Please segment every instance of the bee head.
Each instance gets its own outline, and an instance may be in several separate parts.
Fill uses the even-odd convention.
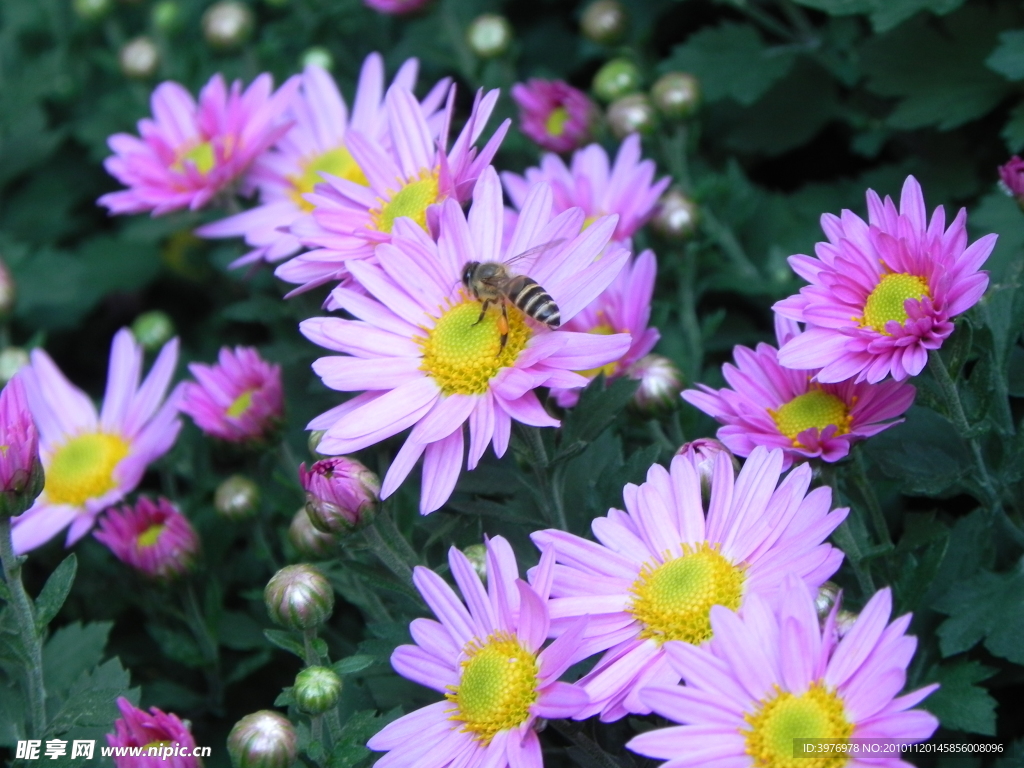
[[[480,262],[474,261],[469,261],[465,266],[463,270],[461,279],[463,284],[468,288],[470,287],[473,276],[477,268],[480,264]]]

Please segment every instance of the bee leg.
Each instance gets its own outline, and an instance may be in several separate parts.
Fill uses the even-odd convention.
[[[502,313],[498,323],[498,328],[501,335],[499,351],[496,356],[500,356],[506,345],[509,332],[509,327],[506,304],[502,301],[501,310],[502,308]]]
[[[480,314],[477,320],[473,325],[479,324],[484,318],[490,303],[490,299],[486,299],[482,301],[482,306]]]

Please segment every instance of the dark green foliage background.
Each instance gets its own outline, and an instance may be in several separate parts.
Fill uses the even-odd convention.
[[[77,546],[77,581],[69,563],[51,581],[48,613],[56,614],[45,657],[54,733],[101,739],[116,713],[111,702],[119,690],[192,720],[197,743],[214,746],[210,767],[227,765],[224,739],[233,722],[252,710],[291,702],[286,691],[300,665],[282,632],[269,637],[261,590],[276,567],[297,559],[283,533],[302,500],[294,467],[308,457],[303,426],[338,400],[308,370],[318,351],[297,333],[298,320],[317,313],[322,293],[286,302],[269,271],[228,272],[241,244],[197,241],[188,233],[213,213],[109,219],[94,200],[117,185],[101,168],[109,133],[134,130],[156,81],[174,78],[196,91],[215,71],[247,80],[269,70],[278,82],[299,70],[302,53],[313,45],[329,49],[342,90],[350,99],[362,57],[379,49],[393,72],[406,56],[420,57],[423,83],[454,75],[463,107],[478,86],[503,88],[499,118],[514,115],[507,87],[529,76],[561,77],[585,89],[602,62],[618,54],[635,60],[650,84],[660,73],[682,69],[700,77],[707,104],[686,127],[664,122],[645,141],[646,150],[701,207],[701,229],[684,244],[641,233],[637,244],[656,248],[660,269],[654,323],[663,331],[659,351],[675,360],[688,381],[722,385],[720,366],[735,344],[771,340],[771,304],[801,287],[784,260],[821,240],[818,216],[848,207],[863,215],[865,188],[896,196],[908,172],[922,181],[929,206],[969,207],[972,237],[998,231],[988,295],[965,317],[944,351],[1010,518],[1019,528],[1024,510],[1024,288],[1021,280],[1024,215],[996,186],[996,167],[1024,145],[1024,6],[1009,0],[657,0],[627,3],[633,22],[623,45],[604,49],[577,34],[582,4],[565,1],[439,0],[412,19],[383,18],[353,0],[254,0],[255,34],[238,52],[216,53],[202,39],[200,20],[208,0],[181,0],[177,30],[154,29],[151,0],[119,3],[98,22],[76,17],[68,0],[4,0],[0,5],[0,253],[15,277],[19,298],[8,332],[11,344],[46,347],[73,381],[100,397],[111,334],[147,309],[166,310],[182,337],[184,362],[213,360],[221,344],[252,344],[284,367],[289,419],[286,446],[255,459],[220,453],[189,423],[173,452],[148,475],[143,490],[172,496],[193,520],[204,542],[203,566],[189,585],[217,646],[215,663],[179,620],[185,586],[160,589],[143,583],[90,538]],[[908,684],[939,680],[944,688],[924,703],[943,723],[939,741],[997,740],[1018,750],[994,765],[1019,765],[1024,756],[1024,576],[1020,542],[993,525],[965,439],[947,419],[936,386],[926,374],[906,423],[868,442],[861,453],[871,492],[855,484],[846,464],[823,473],[855,511],[836,539],[849,557],[839,577],[851,609],[861,606],[874,587],[893,586],[898,612],[913,611],[920,644]],[[543,448],[516,432],[509,455],[465,475],[447,508],[425,519],[416,515],[415,478],[389,504],[400,530],[426,563],[444,572],[446,547],[479,542],[483,533],[507,535],[526,566],[536,557],[526,535],[546,523],[555,492],[566,499],[570,528],[584,536],[593,517],[620,503],[622,483],[641,481],[651,461],[665,461],[683,440],[714,433],[714,424],[687,405],[655,421],[625,411],[631,384],[593,385],[560,431],[546,431]],[[394,645],[408,641],[407,621],[426,612],[414,591],[380,567],[354,536],[342,555],[325,563],[340,600],[324,638],[333,658],[345,658],[344,739],[325,760],[331,768],[364,764],[363,742],[388,719],[434,698],[391,672],[387,660]],[[597,728],[584,726],[614,758],[588,753],[563,732],[544,734],[548,765],[642,765],[621,747],[632,730],[625,724]],[[0,623],[0,745],[19,739],[22,716],[11,616]],[[258,521],[227,523],[212,510],[212,491],[225,476],[239,470],[258,480],[264,497]],[[463,39],[467,24],[485,10],[507,14],[517,35],[510,54],[489,63],[476,58]],[[117,51],[129,38],[152,33],[162,54],[153,82],[128,81],[118,69]],[[35,595],[66,554],[55,542],[28,561],[29,591]],[[499,168],[521,169],[538,158],[537,149],[513,129],[498,159]],[[895,543],[880,541],[864,509],[876,494]],[[360,458],[382,471],[399,443],[392,440]],[[982,765],[981,759],[919,759],[921,765]],[[225,685],[223,700],[211,692],[211,674]]]

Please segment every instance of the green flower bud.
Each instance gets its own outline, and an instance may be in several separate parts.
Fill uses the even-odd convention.
[[[95,21],[101,19],[109,13],[113,5],[112,0],[73,0],[73,9],[77,16],[82,19],[88,21]]]
[[[289,527],[288,538],[302,558],[315,560],[325,558],[337,545],[338,541],[335,535],[323,532],[314,527],[304,505],[295,514]]]
[[[299,631],[319,626],[331,616],[334,604],[334,594],[330,583],[318,569],[308,564],[298,564],[284,567],[274,575],[265,588],[264,599],[270,618],[276,623],[287,628]]]
[[[175,31],[181,27],[181,9],[179,4],[173,0],[162,0],[153,6],[151,13],[151,21],[155,28],[165,33],[170,33]]]
[[[336,706],[342,692],[342,680],[332,669],[322,666],[311,666],[300,671],[296,677],[293,689],[293,695],[299,710],[309,715],[319,715]]]
[[[506,53],[511,43],[513,32],[511,25],[505,17],[497,14],[483,14],[475,19],[467,29],[466,38],[469,48],[480,58],[496,58]]]
[[[598,71],[594,77],[592,85],[595,95],[604,102],[610,102],[621,97],[637,92],[641,86],[642,79],[640,71],[636,65],[627,59],[619,58],[605,63]]]
[[[628,20],[625,9],[621,3],[616,0],[598,0],[587,7],[581,19],[581,31],[586,38],[596,43],[606,45],[616,42],[622,38],[628,26]]]
[[[332,69],[334,65],[334,60],[332,54],[324,47],[315,46],[308,49],[302,54],[301,61],[302,67],[311,66],[316,66],[328,71]]]
[[[319,453],[318,448],[319,444],[326,433],[326,430],[317,430],[310,432],[308,438],[308,449],[314,460],[319,460],[327,458],[329,457],[327,455]]]
[[[261,710],[244,717],[235,724],[229,734],[227,743],[229,755],[234,768],[289,768],[297,759],[297,733],[291,722],[281,714],[270,710]]]
[[[119,65],[122,72],[127,78],[143,80],[151,78],[156,72],[159,64],[159,52],[153,40],[147,36],[141,36],[133,39],[124,45],[119,52],[118,57]]]
[[[157,309],[140,314],[134,321],[131,327],[132,332],[139,344],[147,351],[157,351],[175,335],[175,328],[172,319],[164,312]]]
[[[630,134],[635,133],[648,134],[654,129],[656,122],[655,111],[646,94],[637,93],[619,98],[608,107],[607,114],[607,120],[614,136],[621,140]]]
[[[677,405],[682,387],[682,375],[672,361],[662,355],[648,354],[629,367],[628,374],[630,378],[641,382],[633,397],[632,406],[641,413],[647,415],[656,415]]]
[[[463,552],[482,582],[486,585],[487,581],[487,550],[484,544],[473,544],[465,548]]]
[[[659,202],[658,209],[652,220],[652,226],[660,235],[670,240],[680,240],[690,237],[696,230],[699,219],[699,210],[697,205],[676,188],[671,188],[664,194]]]
[[[701,99],[700,84],[696,77],[687,73],[679,72],[669,72],[658,79],[651,90],[651,97],[658,111],[664,116],[671,119],[686,119],[695,114],[700,105]]]
[[[258,509],[260,498],[260,491],[255,482],[241,475],[233,475],[222,482],[217,488],[214,495],[214,505],[217,512],[224,517],[230,520],[239,521],[252,517]]]
[[[235,0],[221,0],[208,8],[202,18],[202,27],[205,40],[213,49],[230,50],[240,47],[248,40],[254,25],[254,17],[248,6]]]
[[[22,348],[12,346],[4,348],[0,355],[0,384],[5,384],[22,368],[29,364],[30,360],[28,352]]]
[[[0,318],[6,318],[12,311],[15,305],[16,299],[16,286],[12,276],[5,263],[0,258]]]

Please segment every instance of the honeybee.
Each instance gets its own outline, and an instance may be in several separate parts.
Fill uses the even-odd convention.
[[[515,256],[507,262],[489,261],[483,262],[471,261],[465,265],[462,275],[462,283],[473,298],[483,303],[476,325],[483,320],[491,304],[501,304],[501,315],[498,325],[501,335],[499,356],[506,345],[509,329],[506,302],[510,302],[526,315],[552,329],[558,328],[561,322],[559,309],[552,297],[532,278],[526,275],[514,275],[507,267],[514,262],[541,252],[560,243],[561,239],[537,246]]]

